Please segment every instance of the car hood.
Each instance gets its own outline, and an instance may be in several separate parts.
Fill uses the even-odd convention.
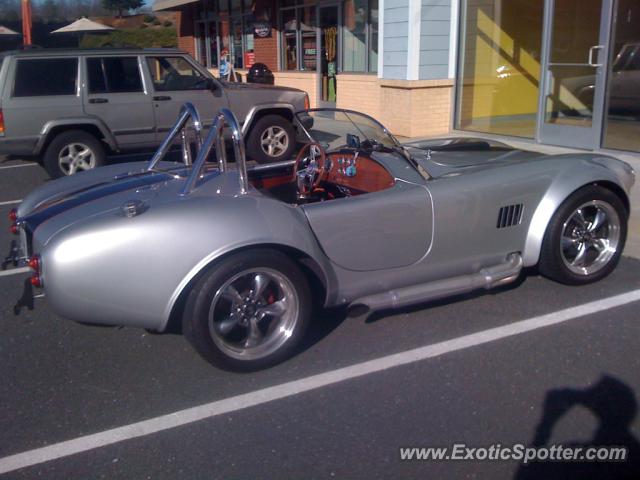
[[[226,90],[231,91],[238,91],[242,92],[253,91],[276,91],[281,92],[304,93],[302,90],[289,87],[279,86],[264,84],[247,83],[229,82],[224,82],[223,84]]]

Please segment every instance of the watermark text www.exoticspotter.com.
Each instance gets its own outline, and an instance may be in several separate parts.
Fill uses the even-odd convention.
[[[446,447],[400,447],[400,460],[445,461],[516,461],[526,464],[532,462],[597,462],[626,461],[628,452],[626,447],[616,446],[594,446],[584,447],[557,445],[538,447],[528,447],[522,444],[506,446],[499,444],[494,444],[487,447],[474,447],[461,443]]]

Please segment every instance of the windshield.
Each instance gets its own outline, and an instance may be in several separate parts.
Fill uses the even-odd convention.
[[[367,141],[373,144],[377,143],[390,148],[398,145],[396,139],[379,123],[366,115],[350,111],[331,109],[313,109],[300,112],[296,114],[298,120],[312,140],[321,144],[328,151],[334,150],[345,147],[357,147]]]

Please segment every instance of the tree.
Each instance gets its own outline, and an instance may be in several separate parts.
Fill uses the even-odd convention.
[[[122,12],[126,10],[136,9],[143,6],[143,0],[102,0],[102,5],[105,9],[118,12],[118,17],[122,18]]]
[[[39,10],[40,17],[45,21],[55,21],[60,19],[59,5],[53,0],[45,0],[42,4]]]

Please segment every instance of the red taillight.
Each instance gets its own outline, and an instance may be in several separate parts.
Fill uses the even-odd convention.
[[[17,219],[17,210],[18,209],[14,208],[10,210],[8,217],[11,222],[15,222]]]
[[[3,114],[2,110],[0,108],[0,135],[4,135],[5,131],[4,117]]]
[[[19,233],[19,229],[18,225],[14,223],[10,227],[11,234],[12,233],[16,235]]]
[[[31,285],[35,287],[42,287],[42,280],[40,276],[40,271],[41,265],[40,256],[36,254],[31,257],[28,262],[28,266],[32,269],[34,273],[32,275],[30,279]]]
[[[305,110],[309,110],[310,108],[310,100],[308,95],[305,95],[304,104],[304,108]]]
[[[34,255],[29,259],[28,264],[29,268],[30,268],[35,271],[33,272],[39,273],[40,269],[40,259],[39,255]]]

